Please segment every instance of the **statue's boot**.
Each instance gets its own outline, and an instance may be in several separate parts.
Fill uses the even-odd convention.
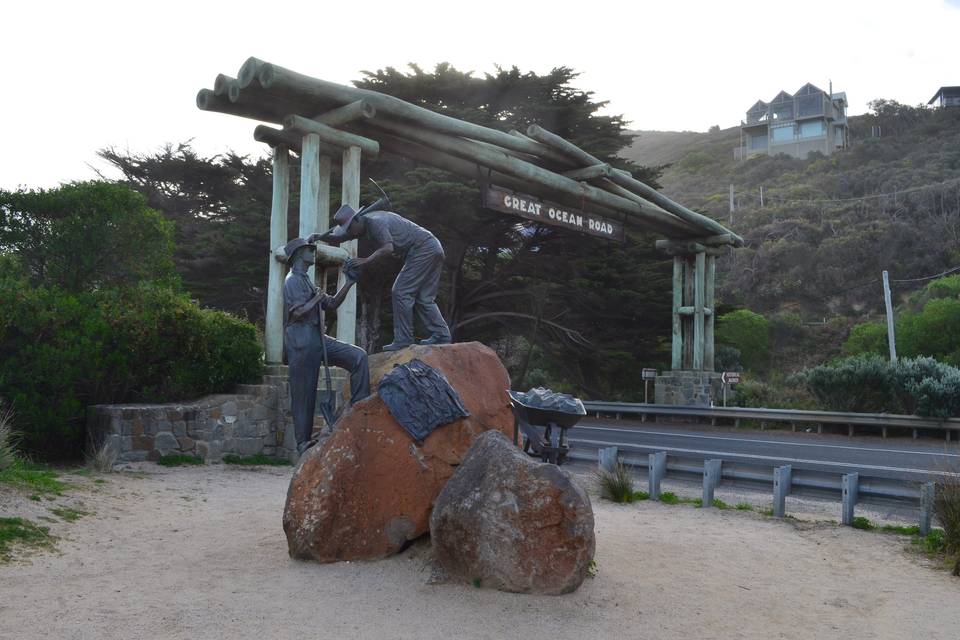
[[[418,344],[427,346],[431,345],[450,344],[452,339],[448,338],[432,336],[426,339],[420,340]]]
[[[381,350],[385,352],[393,351],[397,351],[405,348],[411,346],[411,343],[401,343],[393,342],[386,345]]]

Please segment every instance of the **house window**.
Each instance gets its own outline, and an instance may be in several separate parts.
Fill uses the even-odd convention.
[[[825,127],[823,121],[817,120],[815,121],[804,122],[800,124],[799,138],[811,138],[825,136]]]
[[[767,146],[767,135],[759,135],[757,136],[750,136],[749,141],[749,147],[752,149],[765,149]]]
[[[771,142],[775,143],[792,141],[794,138],[794,126],[792,123],[784,126],[773,127],[771,130]]]

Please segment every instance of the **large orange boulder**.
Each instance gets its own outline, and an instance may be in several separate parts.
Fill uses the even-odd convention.
[[[400,551],[406,543],[428,532],[430,515],[436,498],[477,437],[491,428],[513,438],[513,419],[506,390],[510,387],[508,373],[494,352],[478,342],[447,345],[411,347],[397,352],[373,355],[370,360],[372,395],[348,410],[337,423],[331,436],[303,454],[289,485],[283,520],[290,556],[324,562],[381,558]],[[380,378],[394,366],[416,357],[443,373],[460,396],[471,416],[436,428],[419,447],[399,425],[375,391]]]

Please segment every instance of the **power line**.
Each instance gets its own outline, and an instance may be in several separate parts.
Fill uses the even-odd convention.
[[[945,271],[934,275],[916,278],[908,279],[891,279],[890,282],[916,282],[935,279],[955,272],[960,271],[960,266],[958,266]]]
[[[849,198],[831,198],[809,199],[783,199],[769,193],[764,194],[766,199],[770,200],[774,200],[779,204],[785,204],[798,203],[807,204],[830,203],[844,203],[862,201],[879,198],[889,197],[893,197],[939,187],[947,186],[954,183],[960,183],[960,178],[955,178],[943,181],[896,191]]]

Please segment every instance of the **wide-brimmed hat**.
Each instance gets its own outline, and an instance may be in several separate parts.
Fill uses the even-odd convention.
[[[309,241],[303,238],[298,237],[288,242],[284,247],[285,262],[290,263],[296,251],[304,247],[311,247],[316,248],[316,244]]]
[[[347,237],[347,232],[351,223],[357,215],[357,211],[353,209],[350,205],[344,203],[335,214],[333,220],[337,225],[333,230],[331,234],[333,237],[338,239]]]

